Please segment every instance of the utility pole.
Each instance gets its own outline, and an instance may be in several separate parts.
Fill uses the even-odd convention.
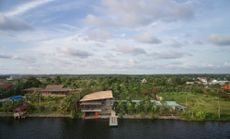
[[[187,103],[187,92],[186,95],[186,108],[188,106]]]
[[[220,110],[221,112],[220,105],[220,95],[219,94],[220,92],[218,90],[218,116],[220,120]]]

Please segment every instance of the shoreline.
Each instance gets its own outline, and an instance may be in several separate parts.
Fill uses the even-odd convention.
[[[228,119],[224,120],[226,119],[217,120],[219,119],[211,120],[193,120],[182,118],[178,116],[159,116],[155,117],[149,116],[133,115],[123,115],[122,117],[118,117],[118,119],[122,119],[143,120],[177,120],[191,122],[230,122],[230,120]],[[29,114],[25,117],[28,118],[62,118],[79,119],[84,119],[82,118],[75,118],[70,115],[60,114]],[[4,113],[0,112],[0,118],[5,118],[9,117],[12,118],[14,117],[12,112]],[[97,119],[109,119],[109,116],[102,116]]]

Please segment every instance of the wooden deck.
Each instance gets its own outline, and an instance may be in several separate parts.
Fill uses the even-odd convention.
[[[118,119],[117,121],[118,117],[116,115],[115,111],[111,111],[111,114],[109,120],[109,126],[115,127],[113,126],[118,126]]]

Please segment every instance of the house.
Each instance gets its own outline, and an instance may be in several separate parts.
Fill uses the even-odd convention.
[[[195,82],[186,81],[186,85],[193,85],[194,83]]]
[[[0,89],[2,89],[6,91],[10,90],[11,88],[12,90],[13,85],[12,84],[7,82],[3,80],[0,80]]]
[[[226,91],[230,91],[230,83],[223,85],[221,88]]]
[[[211,85],[217,85],[215,84],[223,85],[229,82],[229,81],[222,80],[224,81],[221,80],[219,81],[215,79],[214,79],[210,82],[208,83]]]
[[[14,117],[15,118],[25,118],[27,112],[27,108],[32,105],[30,104],[32,103],[24,102],[23,104],[19,106],[14,109],[14,115],[13,113]]]
[[[41,90],[42,94],[47,95],[52,94],[61,95],[65,95],[73,91],[74,91],[74,90],[70,88],[66,88],[62,85],[47,85],[46,88]]]
[[[0,98],[0,103],[3,103],[9,101],[19,101],[23,99],[23,96],[19,95],[15,95],[17,96],[11,96],[7,98],[1,99]]]
[[[207,85],[208,83],[207,78],[203,77],[197,77],[198,83],[200,84]]]
[[[5,79],[8,81],[12,81],[14,79],[13,76],[11,76]]]
[[[26,93],[32,93],[37,92],[41,92],[42,88],[35,87],[31,87],[31,88],[24,89],[23,91]]]
[[[19,95],[15,95],[17,96],[12,96],[7,99],[14,101],[18,101],[23,99],[23,96]]]
[[[24,92],[28,93],[32,93],[37,92],[42,93],[44,95],[58,95],[63,96],[61,95],[66,95],[71,92],[76,91],[73,89],[64,87],[63,85],[48,85],[44,88],[37,88],[35,87],[24,89]]]
[[[165,106],[171,109],[171,110],[184,111],[184,109],[187,108],[177,103],[175,102],[177,101],[166,101],[165,104]]]
[[[100,115],[110,115],[114,101],[113,95],[111,90],[107,90],[109,91],[102,91],[91,93],[83,97],[80,101],[80,108],[84,115],[82,116],[85,118],[99,118]]]
[[[147,80],[145,78],[141,80],[142,85],[143,84],[147,83]]]

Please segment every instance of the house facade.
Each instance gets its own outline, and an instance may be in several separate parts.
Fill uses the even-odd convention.
[[[91,93],[83,97],[80,101],[80,107],[81,111],[83,114],[83,118],[87,119],[88,118],[99,118],[101,116],[110,115],[114,101],[113,95],[111,90],[107,90],[109,91],[102,91]]]
[[[7,82],[3,80],[0,80],[0,89],[2,89],[6,91],[10,90],[13,86],[12,84]]]
[[[28,93],[32,93],[37,92],[42,93],[42,95],[66,95],[71,92],[76,91],[73,89],[64,87],[63,85],[48,85],[44,88],[37,88],[35,87],[24,89],[24,92]]]

